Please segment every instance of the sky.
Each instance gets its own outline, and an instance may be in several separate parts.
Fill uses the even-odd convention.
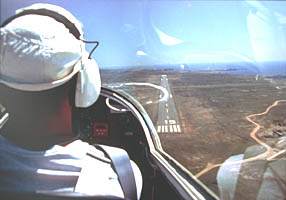
[[[101,43],[92,56],[102,68],[128,66],[143,66],[200,63],[232,62],[247,61],[245,62],[285,61],[286,55],[286,2],[280,1],[269,3],[265,1],[261,3],[254,1],[247,2],[243,1],[160,1],[102,0],[95,1],[91,0],[55,0],[51,1],[45,0],[1,0],[1,22],[9,16],[13,15],[16,9],[40,2],[51,3],[64,7],[83,23],[85,40],[96,40]],[[88,52],[92,49],[93,45],[87,45]]]

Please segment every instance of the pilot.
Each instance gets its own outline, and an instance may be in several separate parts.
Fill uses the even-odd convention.
[[[71,13],[60,7],[48,4],[36,4],[16,11],[16,15],[12,16],[1,25],[0,52],[0,102],[8,111],[10,115],[9,120],[0,130],[0,191],[1,197],[6,194],[55,194],[64,193],[68,194],[75,193],[92,196],[104,196],[131,199],[139,199],[142,187],[142,177],[138,166],[132,161],[126,165],[130,166],[122,171],[131,171],[131,187],[136,188],[127,194],[117,169],[113,160],[106,149],[124,154],[124,150],[112,147],[94,146],[73,137],[74,133],[73,122],[74,117],[73,109],[85,109],[94,104],[99,97],[101,84],[98,66],[94,60],[89,58],[84,44],[81,24]],[[56,144],[73,139],[64,146]]]

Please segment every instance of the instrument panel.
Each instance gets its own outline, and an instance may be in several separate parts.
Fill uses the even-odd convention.
[[[128,151],[129,155],[134,153],[138,151],[142,153],[145,148],[141,148],[147,146],[147,144],[142,126],[132,112],[125,106],[114,100],[107,97],[101,95],[95,104],[88,108],[78,110],[80,121],[79,125],[81,134],[85,137],[82,139],[92,144],[96,143],[114,146],[122,148]]]

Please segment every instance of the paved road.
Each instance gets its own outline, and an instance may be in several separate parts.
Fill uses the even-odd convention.
[[[181,131],[181,126],[179,122],[178,115],[174,102],[173,95],[172,95],[168,81],[167,75],[162,75],[161,78],[161,87],[166,88],[167,91],[169,96],[164,101],[160,101],[159,104],[158,119],[156,128],[158,133],[180,133]],[[162,98],[163,94],[160,90],[160,99]]]

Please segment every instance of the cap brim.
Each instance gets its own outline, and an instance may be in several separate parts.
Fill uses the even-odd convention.
[[[46,83],[32,83],[18,82],[14,82],[7,80],[0,79],[0,82],[12,88],[24,91],[41,91],[51,89],[59,86],[65,83],[69,80],[77,73],[81,70],[81,64],[80,60],[82,59],[79,59],[73,68],[73,71],[69,74],[63,78],[52,82]]]

